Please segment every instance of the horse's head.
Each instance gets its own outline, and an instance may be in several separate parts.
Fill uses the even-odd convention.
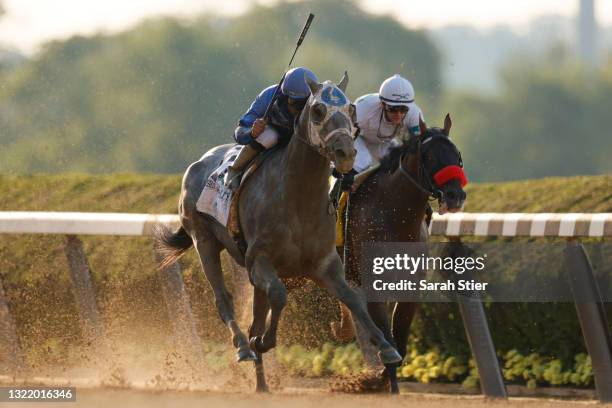
[[[421,121],[420,125],[421,129],[420,135],[412,141],[416,146],[418,165],[422,186],[431,192],[433,196],[437,198],[440,205],[440,213],[460,211],[465,203],[466,194],[463,188],[468,181],[463,170],[463,165],[461,154],[449,137],[450,129],[452,124],[450,115],[446,115],[443,129],[437,127],[429,128]],[[409,160],[405,156],[403,160]]]
[[[356,153],[354,146],[354,122],[355,108],[344,94],[348,81],[348,76],[346,72],[337,87],[330,81],[319,83],[305,76],[312,93],[300,116],[298,127],[299,137],[333,162],[337,170],[344,173],[352,169]]]

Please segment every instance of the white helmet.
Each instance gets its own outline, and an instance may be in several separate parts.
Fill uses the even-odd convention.
[[[396,106],[400,105],[407,106],[414,102],[415,95],[413,86],[409,81],[398,74],[395,75],[386,79],[381,85],[379,92],[379,97],[381,101],[389,105]]]

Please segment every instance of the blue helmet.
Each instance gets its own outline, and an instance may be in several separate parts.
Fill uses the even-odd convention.
[[[305,79],[305,74],[311,79],[318,82],[316,75],[309,69],[302,67],[296,67],[287,72],[281,87],[281,92],[286,96],[292,99],[305,99],[309,97],[311,92],[309,87]]]

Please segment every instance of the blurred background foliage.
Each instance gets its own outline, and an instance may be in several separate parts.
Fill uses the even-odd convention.
[[[612,103],[612,64],[593,71],[580,66],[561,46],[539,56],[519,55],[499,72],[502,88],[494,94],[471,90],[448,90],[441,73],[444,57],[426,31],[411,31],[389,17],[369,15],[350,1],[327,2],[319,1],[281,3],[273,7],[256,6],[239,17],[203,16],[190,20],[168,18],[148,20],[120,34],[81,37],[47,43],[38,53],[17,63],[0,62],[0,172],[7,174],[74,171],[100,173],[127,172],[179,173],[214,145],[234,141],[231,136],[238,119],[261,89],[279,80],[308,12],[317,16],[294,64],[310,66],[321,79],[338,80],[346,69],[351,77],[348,93],[352,99],[377,90],[381,81],[397,71],[412,80],[417,91],[417,99],[430,125],[441,125],[443,114],[450,111],[455,122],[452,134],[463,152],[469,177],[477,182],[583,174],[605,174],[611,171],[612,141],[605,119]]]
[[[249,14],[230,19],[204,17],[188,23],[173,19],[161,19],[144,22],[132,30],[114,36],[74,37],[66,41],[49,43],[31,60],[3,73],[0,91],[0,119],[2,123],[0,166],[1,172],[54,172],[70,170],[97,172],[135,171],[140,172],[179,172],[213,145],[232,141],[232,133],[238,119],[261,89],[279,80],[309,9],[318,16],[295,62],[312,67],[321,79],[339,80],[345,69],[351,71],[350,93],[352,97],[377,89],[380,80],[392,72],[403,72],[413,78],[424,97],[433,98],[438,94],[438,53],[423,33],[407,31],[391,19],[371,17],[359,11],[347,2],[319,2],[307,4],[284,4],[274,8],[255,7]],[[388,45],[394,44],[400,52],[388,53]]]

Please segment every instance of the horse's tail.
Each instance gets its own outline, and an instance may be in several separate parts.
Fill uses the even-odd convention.
[[[193,241],[182,226],[175,232],[172,232],[170,228],[162,224],[158,224],[153,230],[153,234],[155,241],[155,249],[161,258],[160,263],[160,269],[163,269],[175,263],[180,257],[184,255],[189,248],[193,245]]]

